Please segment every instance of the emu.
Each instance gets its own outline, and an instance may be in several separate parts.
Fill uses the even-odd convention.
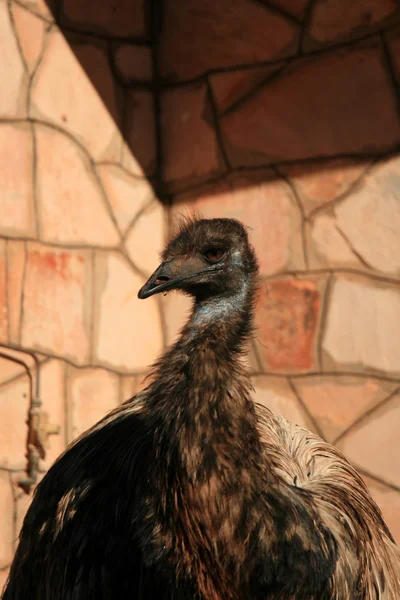
[[[252,402],[250,381],[241,358],[251,332],[258,277],[257,261],[244,226],[234,219],[184,221],[179,232],[162,253],[162,263],[139,292],[140,299],[175,288],[193,297],[193,311],[179,338],[154,365],[147,388],[117,408],[73,442],[50,469],[37,488],[24,522],[3,600],[293,600],[398,600],[400,596],[400,553],[362,479],[338,451],[315,436]]]

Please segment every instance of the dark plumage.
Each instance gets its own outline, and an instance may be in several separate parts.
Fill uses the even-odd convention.
[[[339,452],[312,434],[289,423],[252,402],[250,383],[241,361],[244,344],[250,334],[257,283],[257,261],[243,226],[235,220],[218,219],[187,222],[162,254],[163,263],[138,294],[142,298],[174,287],[194,297],[193,311],[178,340],[154,366],[148,387],[111,413],[72,443],[39,484],[24,523],[3,600],[120,600],[125,599],[224,600],[266,599],[277,600],[371,600],[400,598],[399,552],[362,480]]]

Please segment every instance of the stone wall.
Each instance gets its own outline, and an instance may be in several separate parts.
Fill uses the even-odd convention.
[[[400,284],[400,123],[399,103],[400,49],[399,11],[395,0],[343,2],[339,0],[202,0],[171,0],[158,12],[159,3],[108,0],[94,5],[73,0],[0,0],[0,341],[0,585],[5,578],[29,498],[17,484],[26,471],[27,419],[30,397],[29,379],[21,365],[6,360],[4,354],[26,362],[35,380],[34,360],[23,351],[34,351],[40,362],[40,396],[50,423],[60,427],[60,434],[49,437],[46,458],[40,462],[42,474],[71,439],[141,387],[148,366],[174,337],[187,312],[188,303],[177,295],[138,301],[137,291],[158,262],[158,252],[178,215],[197,211],[206,216],[235,216],[247,224],[259,255],[263,285],[257,312],[257,331],[249,356],[257,399],[341,448],[363,474],[396,537],[400,539]]]

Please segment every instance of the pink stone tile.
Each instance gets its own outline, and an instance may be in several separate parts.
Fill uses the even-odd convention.
[[[74,244],[80,245],[117,246],[120,240],[118,232],[112,219],[101,187],[86,155],[71,138],[49,127],[36,125],[37,155],[37,194],[41,239],[48,242]]]
[[[162,115],[163,165],[163,179],[169,183],[181,181],[181,185],[197,182],[216,175],[225,170],[216,137],[206,86],[202,84],[196,84],[165,91],[162,97]]]
[[[271,176],[270,170],[249,174],[235,174],[222,183],[207,186],[194,192],[176,197],[172,213],[173,217],[194,212],[205,218],[228,217],[238,219],[249,227],[250,238],[257,252],[262,276],[290,269],[304,269],[304,261],[301,234],[301,215],[294,196],[289,186],[284,181]]]
[[[7,274],[6,251],[6,244],[5,240],[0,239],[0,342],[7,342],[9,338],[9,319],[7,297]]]
[[[95,11],[91,2],[82,2],[79,0],[65,0],[63,4],[64,14],[63,23],[71,24],[83,31],[87,31],[96,32],[114,37],[145,37],[147,34],[145,14],[145,0],[136,0],[133,2],[130,0],[102,0],[102,2],[96,4]]]
[[[153,76],[153,70],[151,50],[150,47],[134,45],[135,44],[123,44],[116,48],[114,55],[116,67],[120,75],[126,82],[135,81],[151,81]]]
[[[46,30],[46,24],[44,20],[35,16],[31,11],[24,8],[17,4],[12,3],[12,14],[19,41],[26,64],[30,73],[33,73],[38,61],[43,48]]]
[[[9,319],[10,341],[15,344],[19,343],[21,334],[20,330],[21,312],[22,300],[23,282],[26,260],[26,250],[24,242],[16,241],[8,241],[7,246],[7,283],[8,303]]]
[[[344,376],[315,376],[308,378],[299,378],[295,380],[294,384],[305,405],[318,423],[325,439],[330,443],[335,443],[336,438],[340,435],[353,423],[368,411],[373,408],[392,393],[397,384],[362,377]]]
[[[194,0],[187,0],[184,4],[178,0],[170,0],[165,8],[159,55],[161,60],[160,69],[163,76],[178,79],[191,79],[211,69],[218,69],[240,65],[274,60],[291,55],[296,52],[299,28],[265,6],[250,0],[221,0],[217,2],[205,0],[200,4]],[[266,35],[267,31],[275,34]]]
[[[96,254],[96,264],[95,279],[96,283],[95,356],[96,363],[106,367],[112,367],[121,371],[130,373],[143,371],[158,355],[162,348],[162,338],[160,314],[156,297],[145,300],[139,300],[136,295],[145,281],[133,271],[127,262],[121,255],[114,253],[100,253]]]
[[[165,91],[162,100],[163,172],[163,179],[172,187],[190,185],[224,172],[225,168],[217,140],[206,87],[202,84],[195,84]]]
[[[0,471],[0,512],[2,520],[2,526],[0,529],[0,570],[11,563],[13,554],[13,520],[14,504],[11,483],[9,478],[9,474],[5,471]]]
[[[31,127],[28,123],[0,123],[0,164],[8,167],[0,169],[0,232],[10,237],[17,236],[34,236],[36,230],[33,199],[33,139]]]
[[[359,38],[385,27],[389,24],[390,17],[394,16],[398,8],[398,2],[394,0],[381,0],[377,3],[373,0],[353,0],[353,2],[346,2],[346,0],[318,0],[313,7],[305,41],[305,50],[312,50],[328,43],[332,44]]]
[[[395,99],[384,65],[380,47],[361,47],[322,54],[313,58],[294,61],[284,74],[221,119],[221,126],[230,161],[235,167],[267,164],[271,162],[287,161],[352,153],[364,153],[379,152],[392,147],[400,141],[400,126]],[[381,118],[375,119],[378,111]]]
[[[400,312],[400,286],[384,284],[364,277],[343,276],[334,280],[331,290],[326,324],[322,341],[322,356],[325,369],[359,372],[380,372],[387,376],[391,374],[397,377],[400,372]]]
[[[18,376],[26,373],[26,370],[23,366],[2,357],[0,360],[0,385]],[[4,353],[8,357],[17,359],[25,363],[34,375],[35,362],[31,356],[23,352],[13,350],[7,347],[0,347],[0,352]]]
[[[117,165],[107,164],[97,165],[97,172],[103,185],[104,189],[115,218],[121,231],[124,235],[134,219],[140,211],[151,199],[154,195],[151,185],[146,179],[134,177]]]
[[[286,63],[282,62],[271,65],[259,66],[231,71],[220,72],[213,74],[209,77],[218,110],[220,114],[228,110],[234,105],[249,95],[255,92],[259,86],[277,72]]]
[[[309,3],[309,0],[273,0],[272,4],[286,11],[290,14],[299,19],[303,18],[306,8]]]
[[[368,487],[369,491],[381,510],[386,523],[391,533],[397,544],[400,544],[400,492],[380,483],[373,479],[364,475],[363,478]]]
[[[110,67],[105,49],[94,45],[69,45],[62,33],[54,29],[48,35],[42,60],[32,82],[30,115],[34,117],[56,125],[74,136],[84,145],[95,160],[119,161],[121,148],[121,135],[119,128],[121,117],[120,99]]]
[[[0,467],[5,467],[15,469],[26,469],[26,450],[28,430],[26,421],[27,422],[29,407],[29,384],[28,377],[25,376],[14,381],[4,384],[0,388]]]
[[[141,212],[137,220],[127,236],[125,243],[126,249],[132,261],[138,267],[145,273],[150,274],[156,269],[160,262],[159,254],[165,243],[166,231],[166,219],[165,208],[158,200],[154,200],[150,206]]]
[[[91,317],[90,297],[91,293],[91,261],[89,252],[51,248],[32,243],[28,245],[28,254],[24,292],[22,335],[22,344],[29,348],[33,348],[65,357],[80,364],[87,360],[89,347],[89,321]]]
[[[312,431],[313,427],[305,412],[300,405],[295,395],[286,380],[280,377],[274,377],[263,375],[252,376],[252,380],[255,390],[253,396],[253,400],[270,409],[274,414],[282,416],[291,422]]]
[[[57,426],[61,429],[58,434],[53,434],[48,436],[47,441],[45,460],[41,461],[41,468],[48,469],[56,459],[65,449],[67,440],[66,431],[66,422],[65,418],[66,412],[65,383],[65,364],[59,360],[50,360],[41,367],[40,374],[40,394],[42,402],[42,410],[47,418],[47,424]]]
[[[290,165],[283,165],[279,166],[279,172],[288,178],[298,194],[306,215],[308,215],[328,203],[350,192],[354,186],[360,179],[365,171],[370,166],[370,160],[333,159],[331,160],[321,161]]]
[[[8,4],[5,0],[0,0],[0,54],[1,58],[0,71],[0,88],[2,92],[0,95],[0,118],[11,118],[22,117],[26,115],[27,88],[28,81],[24,66],[23,60],[19,50],[16,38],[11,21]],[[3,93],[5,89],[8,93]]]
[[[259,341],[258,348],[265,369],[269,371],[306,371],[315,368],[315,350],[318,324],[321,306],[321,294],[320,287],[316,281],[288,279],[289,280],[269,281],[262,286],[256,313],[256,337]]]
[[[338,227],[337,220],[333,217],[326,214],[321,214],[306,225],[306,232],[308,263],[310,268],[355,268],[365,270],[365,266],[359,258],[354,252],[348,241]]]
[[[391,276],[400,277],[400,202],[395,190],[400,186],[400,156],[396,155],[377,164],[366,174],[361,185],[356,188],[350,196],[335,206],[334,211],[337,229],[344,235],[355,252],[367,266],[387,275]]]
[[[356,467],[360,467],[368,473],[377,476],[382,480],[399,487],[400,483],[400,474],[399,470],[400,458],[400,445],[398,441],[398,433],[400,425],[400,393],[397,393],[391,400],[376,409],[366,420],[362,421],[343,438],[337,444],[340,449]]]
[[[153,96],[151,92],[142,90],[136,90],[128,93],[126,104],[126,130],[125,137],[127,144],[125,147],[122,159],[122,165],[135,174],[137,173],[137,162],[140,166],[138,174],[154,175],[156,170],[156,135],[154,111],[155,111]]]
[[[108,412],[119,404],[119,377],[113,373],[102,369],[74,369],[69,369],[68,386],[69,428],[69,441],[85,431],[105,416]]]

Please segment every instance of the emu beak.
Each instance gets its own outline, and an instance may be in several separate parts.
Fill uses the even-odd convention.
[[[180,259],[171,259],[162,263],[151,276],[138,293],[138,299],[145,299],[157,293],[173,289],[181,282],[203,274],[212,273],[222,268],[212,265],[204,270],[204,263],[197,259],[184,260]]]

